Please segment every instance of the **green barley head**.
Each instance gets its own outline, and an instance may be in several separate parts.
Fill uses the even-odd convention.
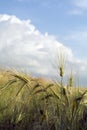
[[[58,66],[60,78],[61,77],[65,76],[64,75],[65,63],[65,58],[63,53],[61,51],[58,55]]]
[[[71,72],[68,82],[68,86],[71,87],[73,86],[73,78],[72,69]]]

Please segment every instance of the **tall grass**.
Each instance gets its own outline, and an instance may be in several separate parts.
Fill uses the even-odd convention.
[[[82,89],[74,88],[73,85],[73,77],[72,72],[70,75],[67,86],[64,86],[63,81],[64,74],[65,70],[65,60],[61,56],[60,54],[59,60],[59,64],[58,66],[61,82],[48,81],[43,79],[38,79],[22,73],[10,71],[11,72],[6,72],[2,74],[3,80],[1,78],[0,83],[0,130],[87,130],[87,89],[84,88],[82,91]]]

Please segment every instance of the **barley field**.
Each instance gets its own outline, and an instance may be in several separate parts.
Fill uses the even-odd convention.
[[[42,78],[36,78],[24,73],[16,72],[11,70],[9,71],[5,70],[1,70],[0,73],[0,130],[87,130],[87,90],[86,88],[74,87],[72,86],[72,82],[70,78],[68,86],[64,86],[61,79],[61,83],[55,82],[51,80],[47,80]],[[62,78],[63,78],[62,71],[61,67],[60,69],[60,78]]]

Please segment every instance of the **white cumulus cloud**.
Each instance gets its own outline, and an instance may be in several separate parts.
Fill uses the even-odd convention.
[[[20,69],[21,70],[27,71],[32,74],[37,75],[44,76],[48,76],[50,77],[55,76],[55,70],[53,67],[52,63],[56,60],[53,59],[56,58],[58,50],[63,52],[66,56],[68,60],[68,61],[72,62],[72,61],[76,63],[77,59],[74,56],[71,49],[65,46],[61,43],[57,41],[55,37],[50,35],[47,33],[43,34],[37,29],[35,27],[31,22],[30,20],[21,20],[15,16],[13,15],[9,15],[3,14],[5,15],[0,15],[0,65],[5,67],[16,68]],[[82,69],[83,70],[85,67],[82,68]]]

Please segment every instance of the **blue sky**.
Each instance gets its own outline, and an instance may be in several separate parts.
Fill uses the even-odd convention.
[[[10,16],[13,15],[17,17],[18,19],[27,21],[28,18],[37,30],[42,34],[48,33],[49,36],[54,36],[56,40],[64,45],[65,47],[70,48],[73,54],[73,57],[78,58],[76,59],[80,60],[80,63],[86,65],[87,55],[87,1],[85,0],[44,0],[4,0],[0,1],[0,14],[2,15],[6,14]],[[83,80],[86,75],[86,68],[84,72],[83,71],[82,82],[84,82]]]
[[[86,0],[81,1],[81,0],[61,0],[62,1],[56,0],[7,0],[2,0],[4,1],[0,1],[0,13],[15,15],[20,18],[23,19],[30,19],[32,22],[42,33],[47,32],[54,35],[58,38],[58,40],[62,42],[66,45],[71,47],[72,45],[73,50],[73,52],[75,48],[79,48],[82,52],[83,51],[82,47],[84,46],[82,45],[79,46],[80,43],[85,45],[86,47],[86,38],[81,38],[79,41],[80,32],[83,32],[81,35],[81,36],[85,34],[83,33],[86,32],[87,28],[87,4]],[[72,35],[77,35],[77,37],[72,39]],[[84,53],[80,54],[83,55],[83,54]]]
[[[43,32],[47,32],[46,31],[52,34],[59,35],[63,35],[68,33],[73,30],[78,30],[82,28],[85,28],[86,24],[86,8],[84,11],[83,8],[76,6],[74,0],[68,1],[70,0],[60,0],[62,1],[56,0],[22,0],[2,0],[4,1],[0,1],[0,12],[14,15],[13,14],[20,18],[25,19],[31,19],[32,23]],[[83,1],[84,3],[84,0]]]

